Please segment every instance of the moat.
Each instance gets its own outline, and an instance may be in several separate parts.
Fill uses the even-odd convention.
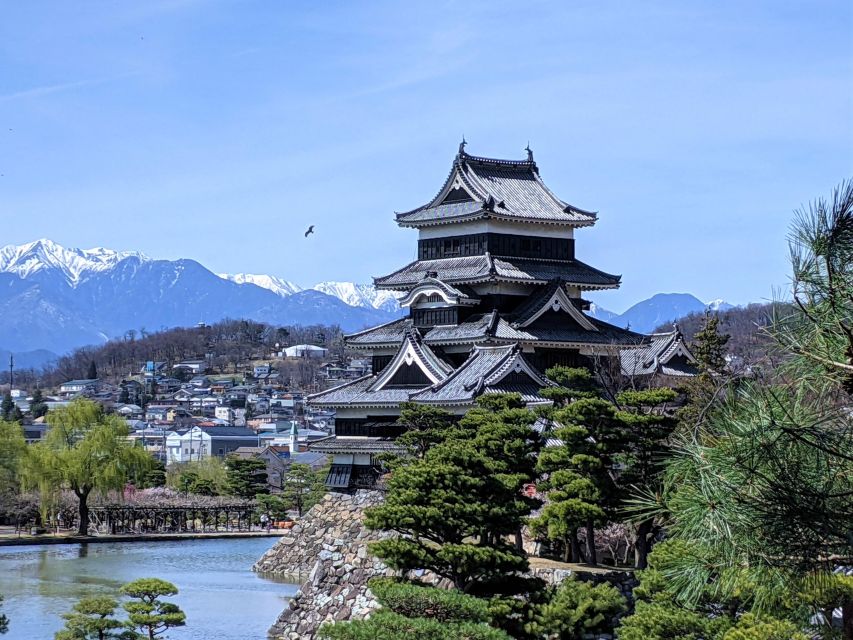
[[[298,586],[262,577],[250,571],[252,564],[275,543],[275,538],[192,540],[8,547],[0,549],[0,592],[4,597],[2,611],[10,618],[10,629],[4,640],[49,639],[63,624],[61,614],[68,611],[76,600],[85,595],[115,594],[123,583],[141,577],[159,577],[174,583],[181,592],[172,599],[187,613],[187,627],[170,630],[169,635],[173,640],[230,639],[262,639]]]

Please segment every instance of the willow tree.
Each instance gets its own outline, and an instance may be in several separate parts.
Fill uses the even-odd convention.
[[[800,591],[833,584],[832,571],[839,565],[853,565],[853,418],[849,410],[853,398],[853,182],[840,185],[830,201],[820,200],[798,214],[790,236],[793,310],[775,318],[771,330],[782,366],[732,388],[707,412],[692,434],[684,435],[665,474],[661,511],[668,516],[667,530],[671,538],[692,542],[702,553],[689,554],[661,570],[680,603],[695,603],[709,582],[715,582],[720,598],[735,594],[737,581],[718,580],[740,566],[760,586],[753,608],[759,612],[778,607],[780,600],[797,596]],[[853,596],[838,590],[836,606],[843,607],[844,638],[853,639]]]
[[[105,414],[101,406],[89,400],[79,398],[66,407],[48,413],[48,429],[42,441],[31,446],[23,464],[23,480],[25,485],[39,490],[45,506],[62,489],[72,490],[78,501],[78,535],[88,535],[89,519],[88,501],[92,493],[121,489],[132,479],[148,469],[152,461],[148,453],[128,442],[128,428],[124,420],[118,416]]]

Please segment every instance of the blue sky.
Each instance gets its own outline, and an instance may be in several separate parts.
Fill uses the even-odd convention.
[[[463,132],[473,154],[520,158],[529,140],[545,181],[563,200],[600,213],[600,223],[577,234],[578,257],[623,277],[623,288],[596,296],[601,305],[619,311],[654,292],[688,291],[704,299],[722,297],[737,303],[769,298],[787,279],[785,238],[792,211],[853,173],[853,3],[840,2],[369,2],[6,2],[0,15],[0,245],[48,237],[66,246],[136,249],[158,258],[193,257],[215,271],[269,273],[306,285],[328,279],[364,281],[392,271],[414,257],[417,233],[396,228],[392,214],[427,202],[442,184]],[[312,223],[317,233],[306,241],[301,234]]]

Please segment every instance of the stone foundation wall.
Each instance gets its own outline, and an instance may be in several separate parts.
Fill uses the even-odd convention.
[[[317,629],[323,622],[362,619],[379,606],[367,587],[367,581],[374,576],[395,575],[394,571],[368,553],[367,543],[388,537],[390,534],[370,531],[363,525],[364,509],[382,502],[382,492],[361,490],[354,494],[330,493],[314,507],[254,565],[252,570],[306,580],[269,632],[271,638],[286,640],[314,640]]]
[[[367,530],[363,523],[365,509],[380,504],[385,496],[382,492],[362,490],[354,494],[330,493],[316,505],[254,565],[253,570],[305,581],[270,630],[269,636],[277,640],[315,640],[317,630],[323,622],[363,619],[380,606],[367,587],[368,580],[376,576],[391,576],[397,573],[368,552],[368,542],[389,538],[392,534]],[[631,590],[637,582],[631,572],[612,571],[597,573],[578,573],[580,579],[614,584],[631,602]],[[535,567],[529,573],[552,585],[558,584],[573,574],[570,569]],[[435,585],[436,577],[419,571],[414,577]]]

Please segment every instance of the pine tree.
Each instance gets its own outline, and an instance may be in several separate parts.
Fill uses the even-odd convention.
[[[232,456],[227,459],[227,474],[229,491],[232,495],[252,500],[256,495],[269,493],[269,487],[267,477],[267,466],[265,460],[254,458],[240,458]]]
[[[730,338],[729,334],[719,334],[719,317],[706,311],[701,328],[695,335],[690,348],[697,360],[699,375],[685,383],[683,389],[686,394],[687,401],[684,407],[677,413],[682,430],[687,434],[699,428],[724,392],[728,381],[725,375],[727,373],[726,346]]]
[[[470,411],[459,431],[464,435],[450,438],[428,449],[424,455],[396,468],[388,484],[388,494],[384,504],[368,510],[365,521],[368,527],[399,532],[401,537],[381,541],[373,545],[373,552],[397,570],[427,569],[452,581],[457,589],[470,591],[528,567],[525,556],[506,541],[506,537],[517,533],[525,517],[537,503],[521,494],[524,484],[533,478],[523,470],[533,468],[534,449],[531,445],[539,437],[530,427],[534,418],[532,413],[511,407],[521,402],[519,397],[504,398],[502,408],[496,413],[486,409]],[[520,469],[509,468],[513,459]],[[520,432],[524,438],[511,437]]]
[[[12,421],[14,418],[14,411],[15,405],[10,391],[3,396],[3,400],[0,404],[0,420]]]
[[[48,410],[47,404],[44,401],[42,392],[40,388],[38,388],[33,392],[32,401],[30,407],[30,412],[33,418],[40,418],[47,414]]]
[[[620,468],[617,478],[618,485],[622,488],[623,498],[636,491],[646,495],[657,495],[660,491],[665,463],[671,452],[670,438],[677,425],[677,421],[668,410],[667,405],[675,401],[679,394],[667,387],[637,391],[624,391],[617,395],[617,404],[620,408],[615,417],[622,423],[625,435],[624,446],[617,456]],[[635,566],[641,569],[645,568],[656,521],[655,517],[647,517],[637,522],[635,541]]]
[[[91,360],[88,367],[87,374],[87,379],[94,380],[98,379],[98,373],[96,364],[94,360]]]
[[[690,349],[697,361],[700,371],[712,374],[720,374],[724,372],[727,366],[726,355],[726,346],[730,339],[730,335],[719,333],[719,316],[706,311],[702,327],[695,335]]]
[[[295,508],[300,517],[323,498],[326,493],[325,479],[328,473],[328,466],[315,471],[308,464],[292,463],[288,469],[282,483],[282,497],[288,506]]]
[[[741,589],[736,581],[724,578],[744,566],[758,586],[752,610],[759,614],[777,610],[810,583],[831,584],[834,567],[853,564],[850,524],[853,520],[853,422],[849,410],[853,379],[853,331],[849,323],[853,313],[853,181],[835,191],[831,202],[821,200],[799,214],[791,233],[794,306],[786,314],[775,318],[770,330],[776,341],[782,365],[726,390],[689,432],[681,435],[665,473],[662,496],[648,506],[666,519],[669,538],[694,544],[698,550],[660,569],[671,593],[686,605],[695,605],[715,571],[718,598],[735,598]],[[843,638],[853,639],[853,594],[832,590],[842,611]]]
[[[123,605],[129,616],[129,624],[142,632],[141,637],[150,640],[164,638],[163,633],[169,629],[186,625],[186,615],[177,605],[161,600],[161,596],[170,596],[178,594],[178,589],[172,584],[166,581],[155,578],[142,578],[126,584],[121,589],[121,593],[133,599]]]
[[[488,602],[456,591],[424,586],[390,579],[372,579],[369,584],[371,591],[384,608],[372,614],[368,620],[322,625],[319,636],[331,640],[397,640],[403,636],[422,640],[511,640],[509,635],[488,625],[491,617]]]
[[[105,596],[91,596],[83,598],[73,605],[71,612],[61,616],[66,620],[64,629],[55,634],[55,640],[103,640],[123,638],[127,635],[118,631],[125,628],[125,623],[115,618],[114,615],[119,603],[115,599]]]
[[[427,405],[410,402],[400,404],[401,411],[398,423],[406,429],[396,440],[396,444],[406,449],[409,455],[422,458],[430,447],[446,439],[448,430],[452,428],[452,416],[445,410]]]

